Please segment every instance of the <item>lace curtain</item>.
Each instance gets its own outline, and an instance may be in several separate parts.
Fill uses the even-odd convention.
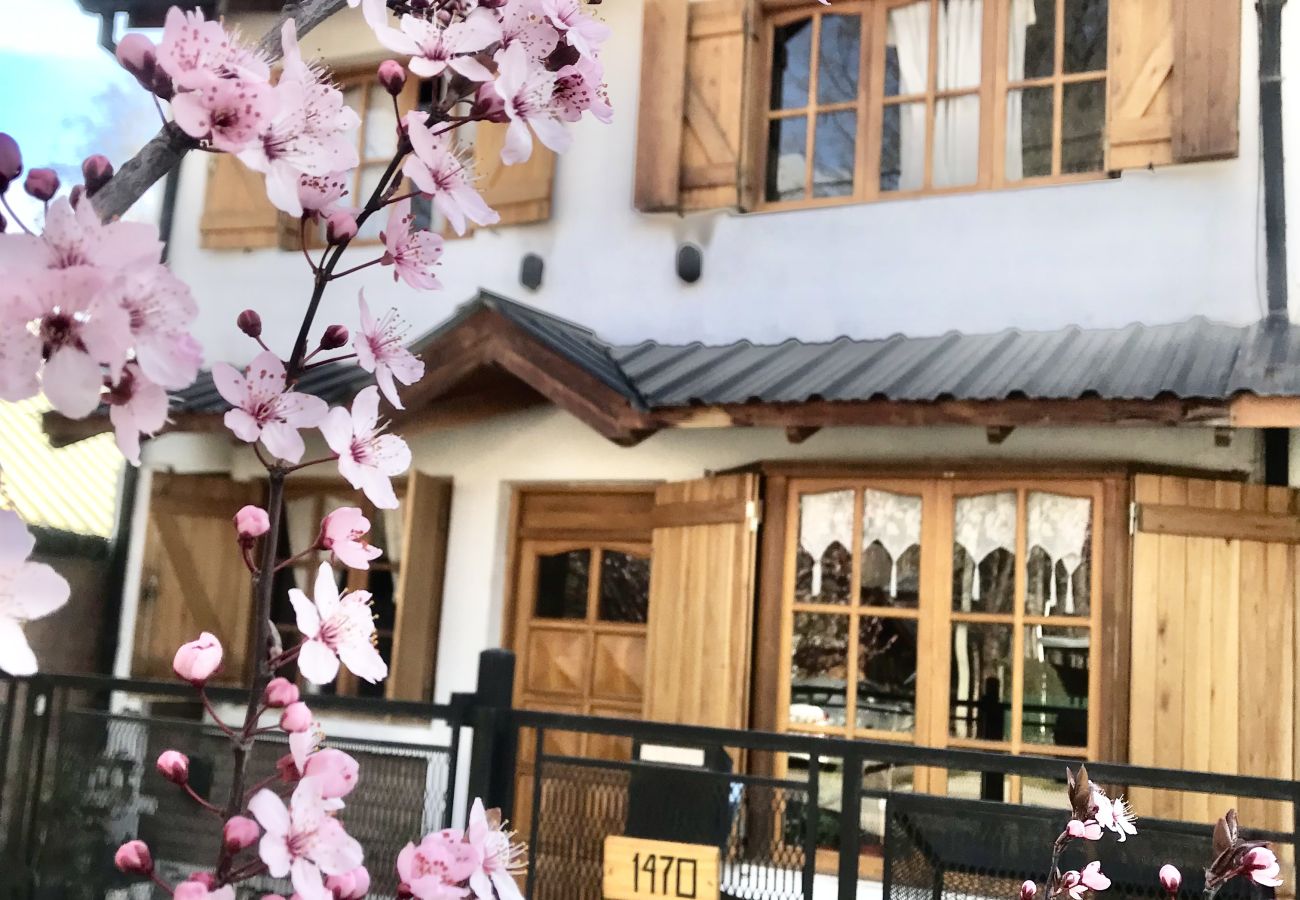
[[[849,490],[826,493],[803,495],[800,499],[800,547],[812,558],[811,593],[814,597],[821,593],[822,570],[822,559],[830,545],[837,542],[846,548],[852,547],[854,492]]]
[[[994,550],[1001,548],[1014,554],[1016,537],[1016,496],[1014,491],[959,498],[955,504],[954,533],[955,543],[962,546],[975,565],[970,598],[962,598],[963,608],[967,607],[970,601],[977,601],[982,597],[978,564]]]
[[[1064,567],[1066,592],[1062,612],[1067,616],[1075,613],[1075,599],[1073,591],[1074,576],[1083,561],[1083,554],[1088,535],[1091,516],[1091,502],[1089,498],[1030,492],[1027,501],[1028,545],[1040,547],[1052,561],[1052,575],[1049,579],[1049,596],[1043,613],[1050,616],[1056,609],[1058,602],[1055,568],[1058,563]]]
[[[922,502],[920,497],[869,489],[864,494],[863,534],[863,548],[868,547],[878,541],[891,557],[890,597],[897,600],[898,566],[900,557],[911,547],[920,543]]]

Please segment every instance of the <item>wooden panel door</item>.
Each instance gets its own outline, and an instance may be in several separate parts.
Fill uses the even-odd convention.
[[[132,668],[133,676],[147,678],[172,678],[171,663],[178,646],[205,631],[215,634],[224,645],[225,661],[217,683],[242,683],[249,665],[251,578],[238,553],[232,519],[237,510],[247,504],[260,502],[261,485],[218,476],[153,474]]]

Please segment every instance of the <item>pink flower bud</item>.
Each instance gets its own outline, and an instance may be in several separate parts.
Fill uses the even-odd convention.
[[[322,795],[325,799],[333,799],[345,797],[356,787],[359,773],[359,764],[354,758],[342,751],[332,748],[325,748],[309,756],[304,766],[304,777],[314,777],[319,781]]]
[[[82,172],[87,196],[92,196],[106,184],[112,178],[114,171],[111,163],[104,155],[96,154],[86,158],[82,164]]]
[[[157,50],[152,41],[141,33],[128,33],[117,43],[116,56],[119,64],[137,79],[140,85],[163,99],[170,99],[175,92],[170,77],[157,64]]]
[[[1171,864],[1164,864],[1159,871],[1159,880],[1163,888],[1167,893],[1172,895],[1177,893],[1181,884],[1181,874],[1179,870]]]
[[[198,871],[191,874],[187,880],[180,884],[196,884],[205,889],[210,891],[216,887],[216,878],[212,873],[204,871]]]
[[[325,350],[330,350],[337,349],[346,345],[349,339],[349,333],[347,328],[339,324],[335,324],[329,326],[322,335],[320,342],[320,347]]]
[[[153,861],[148,846],[141,840],[132,840],[121,845],[117,850],[114,857],[115,864],[119,870],[125,873],[147,876],[153,872]]]
[[[410,886],[404,882],[398,884],[396,891],[396,896],[397,900],[411,900],[414,896]]]
[[[0,132],[0,193],[6,191],[10,183],[18,178],[23,168],[21,153],[18,143],[10,135]]]
[[[244,816],[232,816],[223,827],[223,842],[226,849],[233,853],[238,852],[256,843],[260,836],[260,829],[256,822]]]
[[[211,900],[212,890],[215,885],[215,880],[209,873],[196,873],[187,880],[178,884],[173,892],[173,900]]]
[[[370,877],[366,868],[362,866],[349,871],[328,877],[325,882],[326,888],[332,892],[335,900],[361,900],[370,889]]]
[[[285,708],[280,720],[280,728],[287,733],[303,732],[310,728],[312,723],[312,713],[305,703],[300,701],[292,703]]]
[[[167,780],[178,785],[183,785],[188,782],[189,766],[189,758],[184,754],[175,750],[165,750],[158,758],[156,762],[156,770]]]
[[[476,118],[481,118],[492,122],[501,123],[509,121],[504,102],[493,86],[492,82],[484,82],[478,88],[472,106],[470,115]]]
[[[1019,895],[1020,900],[1033,900],[1037,892],[1037,887],[1035,882],[1027,880],[1021,885]]]
[[[24,189],[32,197],[43,202],[48,201],[54,197],[60,187],[60,180],[57,174],[53,169],[45,168],[36,168],[29,171],[24,183]]]
[[[234,522],[241,545],[251,545],[255,539],[267,533],[270,528],[269,516],[265,510],[255,505],[246,505],[239,510],[234,517]]]
[[[350,240],[356,236],[358,229],[356,219],[351,213],[344,211],[337,211],[328,217],[326,228],[326,239],[331,244],[338,244]]]
[[[211,633],[203,632],[197,640],[185,644],[177,650],[173,663],[173,670],[178,677],[196,686],[202,686],[220,667],[223,655],[222,647],[219,640]]]
[[[78,207],[85,193],[85,187],[81,184],[77,184],[72,187],[69,193],[69,202],[74,208]]]
[[[389,59],[381,63],[378,68],[378,81],[391,96],[398,96],[403,90],[406,80],[406,72],[403,66],[395,60]]]
[[[300,694],[299,689],[287,679],[282,677],[276,677],[269,682],[264,693],[264,698],[267,706],[273,708],[283,708],[299,701]]]
[[[237,325],[241,331],[251,338],[256,339],[260,337],[262,332],[262,322],[259,314],[255,311],[251,309],[246,309],[237,316]]]

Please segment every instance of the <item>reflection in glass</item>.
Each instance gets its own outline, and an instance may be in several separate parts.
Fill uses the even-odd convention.
[[[773,119],[769,124],[769,130],[765,185],[765,196],[768,201],[782,201],[804,198],[807,172],[806,142],[807,134],[807,121],[804,115],[792,118]]]
[[[918,2],[892,8],[888,15],[886,46],[885,96],[924,94],[927,90],[931,13],[929,0],[918,0]]]
[[[1008,91],[1007,101],[1007,122],[1005,174],[1008,181],[1052,175],[1053,88],[1047,87]]]
[[[938,4],[938,25],[936,87],[939,91],[978,87],[981,82],[983,18],[983,0],[948,0]]]
[[[917,661],[917,623],[915,619],[864,616],[859,619],[858,654],[858,680],[855,719],[858,728],[898,732],[912,732],[915,724]]]
[[[1086,497],[1075,497],[1030,491],[1027,500],[1026,522],[1028,551],[1026,593],[1026,614],[1033,615],[1089,616],[1090,612],[1090,584],[1092,501]]]
[[[599,613],[601,620],[612,622],[645,623],[648,615],[650,563],[648,558],[605,549],[601,555],[599,598]]]
[[[1087,746],[1088,718],[1088,693],[1091,639],[1088,628],[1027,626],[1024,635],[1024,670],[1022,738],[1027,743],[1074,747]]]
[[[816,118],[816,128],[814,150],[813,197],[835,197],[852,195],[854,186],[856,131],[857,115],[852,110],[820,114]]]
[[[1105,117],[1105,82],[1100,80],[1064,85],[1062,103],[1062,129],[1061,172],[1066,173],[1100,172],[1104,164],[1104,154],[1102,137]]]
[[[822,104],[850,101],[856,99],[858,93],[859,73],[861,17],[856,15],[823,15],[820,26],[817,101]]]
[[[535,617],[554,619],[586,619],[591,550],[587,549],[576,549],[566,552],[538,556],[537,561],[537,584]]]
[[[913,767],[868,760],[864,762],[862,783],[864,791],[898,793],[915,791],[915,771]],[[875,848],[866,852],[878,855],[883,849],[888,802],[884,797],[864,795],[861,802],[861,818],[860,839],[862,849]],[[830,829],[829,840],[819,842],[819,846],[832,843],[837,850],[839,846],[839,831],[837,826]]]
[[[803,108],[808,105],[812,32],[813,26],[810,18],[775,27],[773,38],[770,108],[775,109]]]
[[[950,679],[950,733],[956,737],[998,741],[1009,740],[1010,722],[1006,712],[1011,694],[1012,662],[1012,626],[1000,624],[953,622],[952,627],[952,653]]]
[[[923,185],[925,162],[926,106],[923,102],[887,105],[883,109],[881,140],[880,188],[882,192],[919,190]]]
[[[375,566],[370,569],[366,588],[371,594],[371,607],[377,629],[391,631],[395,624],[395,597],[393,572]]]
[[[1047,778],[1035,776],[1021,776],[1021,802],[1027,805],[1047,807],[1059,809],[1066,790],[1066,781],[1064,777],[1056,778]]]
[[[1065,0],[1064,21],[1064,49],[1063,69],[1066,74],[1104,70],[1106,66],[1107,46],[1108,0]]]
[[[939,100],[935,104],[935,123],[933,156],[933,187],[952,187],[975,184],[979,174],[980,126],[979,96],[972,94]]]
[[[1011,802],[1011,779],[1003,774],[968,770],[948,769],[947,774],[947,786],[946,795],[967,799],[980,799],[1004,802]]]
[[[797,547],[795,601],[846,604],[851,602],[852,551],[854,492],[849,490],[805,495],[800,496],[799,543]]]
[[[953,611],[1001,612],[1010,613],[1013,609],[1014,599],[1016,527],[1016,495],[1014,491],[957,498],[954,512]]]
[[[1051,76],[1055,71],[1055,18],[1056,0],[1010,0],[1008,43],[1008,77],[1011,82]]]
[[[795,613],[793,620],[793,636],[791,666],[791,701],[789,714],[791,724],[823,724],[844,725],[846,721],[846,701],[849,625],[848,616],[835,614]]]
[[[918,604],[922,501],[920,497],[867,488],[864,493],[862,534],[863,552],[860,599],[866,605],[916,608]]]

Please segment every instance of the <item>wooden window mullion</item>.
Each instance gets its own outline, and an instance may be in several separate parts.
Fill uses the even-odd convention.
[[[849,609],[849,631],[847,664],[846,703],[846,728],[851,736],[857,729],[857,696],[860,629],[860,589],[862,568],[863,502],[863,490],[855,487],[852,527]]]
[[[926,125],[923,166],[922,191],[933,188],[933,162],[935,138],[935,121],[937,112],[935,95],[937,84],[938,31],[939,13],[938,0],[930,0],[929,49],[927,63],[926,98]]]
[[[1064,11],[1065,0],[1056,0],[1054,43],[1054,56],[1055,62],[1053,86],[1052,167],[1051,172],[1054,177],[1061,175],[1062,165],[1063,102],[1063,90],[1062,77],[1064,70],[1064,34],[1065,30]]]
[[[815,141],[815,130],[817,110],[818,82],[818,72],[820,52],[820,38],[822,15],[817,14],[811,17],[812,32],[810,38],[809,67],[809,82],[806,115],[805,158],[805,175],[804,200],[811,200],[813,196]]]

